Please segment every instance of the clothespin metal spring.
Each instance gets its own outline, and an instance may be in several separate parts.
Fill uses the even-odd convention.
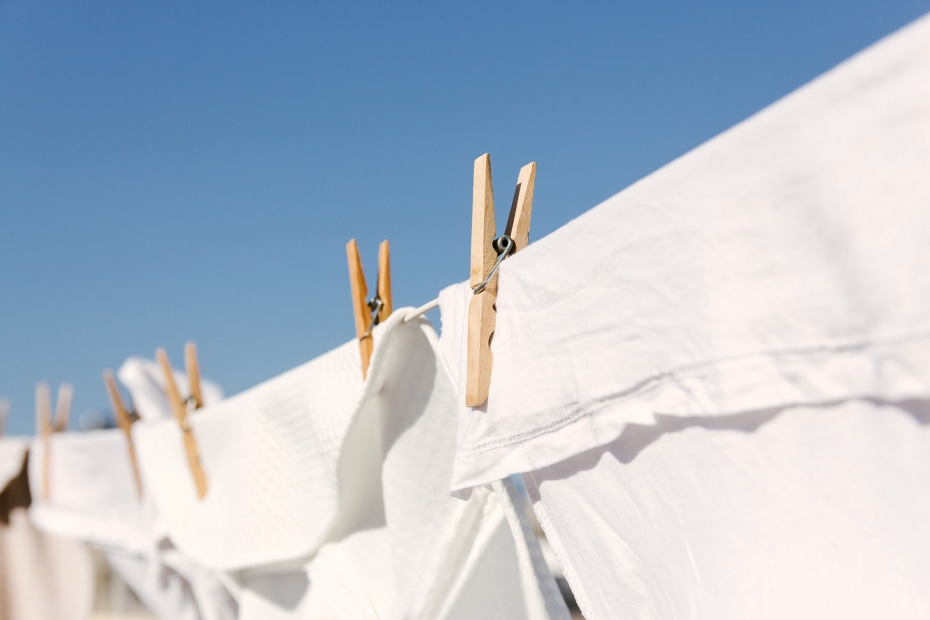
[[[499,237],[493,241],[493,246],[498,255],[497,260],[485,280],[473,288],[473,294],[478,294],[484,291],[501,264],[515,249],[515,243],[511,237],[505,234]]]
[[[367,329],[363,335],[358,338],[360,340],[371,337],[374,326],[378,325],[380,321],[380,313],[385,304],[379,296],[377,296],[368,300],[366,303],[371,312],[371,321]]]

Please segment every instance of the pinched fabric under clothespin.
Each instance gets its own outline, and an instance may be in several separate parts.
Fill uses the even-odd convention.
[[[199,366],[194,343],[187,343],[185,351],[187,371],[190,383],[190,395],[188,399],[182,399],[176,383],[166,351],[162,349],[156,350],[156,357],[162,369],[166,382],[166,393],[173,412],[183,434],[184,443],[189,465],[198,495],[201,499],[206,495],[207,489],[206,476],[201,464],[197,445],[188,416],[190,412],[202,406]]]
[[[362,374],[362,379],[366,377],[374,346],[372,334],[373,327],[388,318],[392,312],[392,304],[389,243],[385,240],[380,244],[376,294],[373,298],[367,300],[367,285],[356,240],[352,238],[347,245],[347,256],[357,336],[359,340]]]
[[[491,171],[490,156],[486,154],[475,160],[474,175],[470,284],[475,292],[469,304],[468,325],[466,405],[474,407],[483,405],[487,401],[490,385],[492,361],[490,346],[496,323],[496,302],[498,290],[498,268],[504,259],[527,245],[532,209],[536,167],[535,162],[525,165],[520,171],[507,224],[503,235],[495,240],[496,226]]]

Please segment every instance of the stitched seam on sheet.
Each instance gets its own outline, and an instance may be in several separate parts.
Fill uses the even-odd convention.
[[[907,336],[896,337],[878,341],[867,341],[834,345],[818,345],[790,350],[762,352],[728,358],[721,358],[699,362],[674,368],[660,375],[647,378],[627,389],[590,402],[544,425],[520,433],[481,443],[457,451],[457,456],[465,457],[477,455],[500,448],[524,442],[546,434],[552,433],[612,404],[621,403],[626,400],[646,394],[674,380],[679,380],[686,377],[683,373],[694,372],[714,366],[739,365],[755,359],[763,359],[769,357],[779,357],[804,356],[820,353],[835,353],[851,350],[864,350],[900,344],[909,344],[930,338],[930,333],[923,332]]]

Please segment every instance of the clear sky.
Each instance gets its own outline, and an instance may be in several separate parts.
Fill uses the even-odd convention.
[[[375,276],[378,242],[391,240],[395,306],[421,305],[445,286],[468,277],[472,162],[483,152],[491,152],[499,213],[505,212],[521,164],[539,162],[531,238],[538,238],[929,10],[928,1],[874,0],[755,2],[443,2],[301,3],[66,1],[0,0],[0,394],[13,404],[7,432],[30,435],[34,428],[34,385],[37,380],[75,384],[74,414],[109,407],[100,374],[132,355],[150,356],[162,345],[180,365],[185,340],[197,341],[203,373],[233,394],[314,357],[355,336],[344,248],[348,239],[358,237],[370,281]]]

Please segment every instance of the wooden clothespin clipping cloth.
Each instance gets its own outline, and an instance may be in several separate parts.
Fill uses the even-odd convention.
[[[185,449],[198,497],[202,499],[207,493],[207,482],[205,473],[200,462],[197,444],[187,414],[203,406],[200,382],[200,375],[195,346],[192,342],[186,344],[186,367],[190,384],[190,396],[186,401],[181,398],[166,351],[160,348],[156,352],[156,357],[160,365],[166,380],[166,391],[169,402],[175,417],[182,431]]]
[[[142,498],[142,484],[131,430],[134,418],[122,401],[117,384],[112,372],[106,370],[103,375],[116,422],[126,438],[128,450],[137,496]]]
[[[389,243],[385,240],[379,245],[379,260],[376,295],[371,299],[367,299],[368,289],[356,240],[352,238],[346,246],[353,307],[357,335],[359,342],[361,358],[362,378],[366,377],[374,346],[372,334],[373,327],[388,318],[392,312],[392,304]]]
[[[53,422],[51,415],[51,396],[49,386],[41,381],[36,386],[36,410],[38,430],[43,443],[43,467],[42,494],[43,500],[48,500],[50,495],[51,435],[55,432],[62,432],[66,430],[70,412],[73,389],[69,383],[62,384],[59,388],[55,417]]]
[[[475,160],[474,173],[470,284],[475,292],[469,304],[468,320],[466,406],[479,407],[487,401],[491,377],[492,359],[490,345],[496,324],[496,303],[498,291],[498,266],[509,255],[525,247],[528,243],[536,169],[535,162],[525,165],[520,171],[506,228],[502,237],[495,239],[496,227],[490,157],[487,153]]]

